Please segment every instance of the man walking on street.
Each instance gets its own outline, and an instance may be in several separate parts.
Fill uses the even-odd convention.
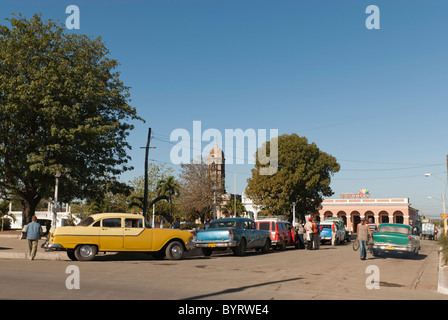
[[[369,227],[371,236],[372,234],[373,234],[377,232],[377,227],[375,223],[373,222],[373,218],[369,218],[368,221],[369,221],[367,225]],[[373,246],[373,240],[372,236],[371,237],[369,240],[368,246],[371,254],[373,255],[374,254],[372,246]]]
[[[370,234],[370,238],[372,238],[372,235],[368,226],[366,223],[364,218],[361,218],[361,222],[358,226],[357,234],[360,248],[360,256],[361,260],[365,260],[366,258],[367,250],[366,246]]]
[[[37,218],[38,217],[34,216],[32,218],[32,222],[27,225],[25,229],[26,236],[28,240],[29,250],[29,259],[33,261],[36,254],[38,245],[38,241],[40,238],[42,233],[42,229],[41,225],[37,222]]]

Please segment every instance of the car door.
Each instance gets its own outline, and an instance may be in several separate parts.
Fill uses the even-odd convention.
[[[282,239],[281,243],[286,242],[284,243],[288,244],[288,231],[286,226],[285,223],[281,222],[279,222],[278,225],[280,237]]]
[[[125,218],[124,233],[124,249],[130,251],[151,251],[152,241],[152,229],[146,228],[144,223],[143,216],[138,218]]]
[[[251,220],[248,220],[248,225],[250,230],[253,230],[251,231],[252,235],[252,247],[261,247],[263,243],[263,239],[261,235],[263,233],[256,229],[255,223]]]
[[[122,220],[120,216],[116,218],[106,218],[102,219],[101,223],[100,234],[100,246],[99,251],[123,251],[123,233]]]
[[[247,241],[247,248],[251,248],[254,247],[254,230],[250,224],[251,221],[245,219],[242,224],[243,226],[243,232],[245,237]]]

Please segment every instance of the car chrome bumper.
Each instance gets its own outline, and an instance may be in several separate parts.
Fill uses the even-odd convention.
[[[218,241],[214,242],[196,242],[195,245],[196,247],[201,248],[222,248],[233,247],[237,246],[237,242],[235,241]]]
[[[40,246],[46,251],[56,251],[65,250],[62,245],[58,244],[54,244],[46,242],[45,242]]]
[[[195,242],[187,242],[186,245],[186,249],[189,250],[193,249],[197,246],[195,246]]]
[[[376,250],[389,251],[395,251],[408,252],[412,252],[414,251],[414,247],[411,245],[405,245],[407,246],[402,245],[384,244],[374,244],[372,247],[372,249]]]

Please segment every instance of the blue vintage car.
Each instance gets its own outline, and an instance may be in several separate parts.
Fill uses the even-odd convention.
[[[321,243],[327,242],[328,241],[331,245],[335,246],[339,243],[344,243],[346,236],[346,232],[344,224],[342,220],[338,219],[330,218],[320,223],[319,227]]]
[[[231,248],[234,254],[240,256],[245,255],[246,250],[251,248],[260,249],[262,253],[266,253],[270,250],[271,243],[269,231],[257,230],[253,220],[245,218],[224,218],[212,221],[207,230],[196,231],[193,240],[196,247],[201,248],[204,255],[206,256],[210,256],[213,250]]]

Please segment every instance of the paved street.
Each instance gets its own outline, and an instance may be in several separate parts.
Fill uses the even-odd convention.
[[[422,248],[417,260],[394,257],[383,257],[375,258],[369,255],[366,261],[359,260],[359,251],[353,252],[351,244],[335,247],[324,245],[319,251],[296,250],[292,249],[282,252],[277,251],[264,255],[251,251],[244,257],[236,257],[229,253],[214,254],[210,257],[191,257],[181,261],[153,260],[143,255],[124,256],[120,255],[99,256],[93,261],[89,262],[7,259],[0,259],[0,299],[219,299],[274,299],[278,300],[289,299],[447,299],[446,295],[437,293],[437,243],[433,241],[422,241]],[[65,282],[68,276],[65,269],[71,265],[78,265],[80,273],[80,289],[67,290]],[[368,265],[378,266],[380,273],[380,289],[367,289],[365,283],[370,274],[365,272]]]

